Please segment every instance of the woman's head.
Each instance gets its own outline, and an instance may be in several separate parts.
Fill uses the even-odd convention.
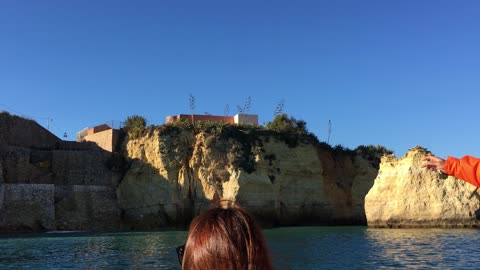
[[[219,206],[212,208],[198,216],[191,223],[185,248],[182,265],[182,269],[214,269],[237,270],[272,269],[271,261],[266,243],[261,229],[255,221],[254,218],[243,209],[235,205],[229,205]]]

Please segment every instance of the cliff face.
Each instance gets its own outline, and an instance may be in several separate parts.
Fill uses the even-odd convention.
[[[373,186],[365,198],[365,207],[368,226],[377,227],[470,227],[479,225],[480,211],[480,194],[475,187],[463,181],[437,173],[428,171],[420,167],[423,157],[430,153],[421,147],[412,148],[401,160],[391,156],[383,158],[378,175]]]
[[[153,229],[170,226],[185,226],[201,211],[209,207],[214,200],[225,199],[235,201],[253,213],[262,224],[274,226],[291,225],[325,225],[366,224],[364,197],[372,186],[377,173],[378,161],[368,160],[353,152],[330,148],[304,133],[292,132],[275,132],[270,130],[237,126],[218,126],[195,131],[170,125],[151,128],[144,136],[134,139],[125,139],[121,148],[122,156],[106,152],[94,144],[59,141],[33,121],[0,114],[0,231],[20,230],[25,231],[95,229],[104,230],[129,228],[134,229]],[[18,137],[11,135],[24,130],[44,136],[46,141],[33,139],[34,135]]]
[[[420,147],[413,148],[402,158],[398,159],[393,156],[384,156],[380,162],[376,160],[379,154],[347,151],[322,144],[306,134],[231,126],[220,126],[195,131],[170,125],[153,128],[142,137],[124,140],[120,155],[107,152],[92,143],[65,142],[60,140],[32,121],[0,113],[0,231],[27,231],[93,229],[152,229],[169,226],[185,226],[201,211],[209,207],[214,200],[225,199],[235,201],[253,213],[262,224],[274,226],[291,225],[337,225],[352,224],[379,227],[478,227],[480,218],[480,194],[475,187],[460,180],[420,168],[421,161],[429,152]],[[23,129],[33,134],[14,136]]]
[[[327,147],[323,147],[311,139],[299,137],[287,138],[279,136],[273,132],[245,130],[232,128],[195,133],[179,128],[169,127],[152,131],[144,137],[127,141],[124,146],[125,153],[132,160],[130,166],[118,187],[117,192],[120,207],[124,210],[124,218],[134,228],[152,228],[165,225],[186,225],[196,214],[205,209],[216,199],[226,199],[235,201],[251,211],[264,224],[276,225],[337,224],[366,224],[364,205],[364,197],[372,185],[377,172],[370,162],[357,155],[339,151],[338,153]]]

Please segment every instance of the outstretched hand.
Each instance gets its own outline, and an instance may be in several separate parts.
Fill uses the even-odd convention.
[[[423,162],[421,166],[422,168],[426,168],[429,170],[438,170],[443,171],[445,167],[445,160],[441,158],[434,156],[426,156],[423,160]]]

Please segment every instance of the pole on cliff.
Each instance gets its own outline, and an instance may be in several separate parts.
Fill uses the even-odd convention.
[[[327,144],[329,144],[329,141],[331,136],[332,128],[332,124],[330,119],[328,122],[328,131]]]
[[[189,102],[191,113],[192,111],[191,118],[192,124],[194,127],[194,120],[195,104],[195,98],[191,93],[189,96]]]
[[[50,130],[50,122],[54,120],[49,117],[51,116],[48,116],[47,119],[47,130]]]

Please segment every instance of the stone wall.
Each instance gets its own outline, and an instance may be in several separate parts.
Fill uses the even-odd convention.
[[[41,150],[15,146],[0,146],[0,163],[3,164],[3,176],[6,183],[57,184],[55,185],[98,185],[115,186],[120,181],[121,175],[109,169],[106,165],[110,159],[112,154],[104,151],[93,150],[87,151]]]
[[[55,220],[54,197],[54,185],[48,184],[0,184],[0,230],[5,231],[30,230],[34,231],[43,230],[50,230],[55,228],[54,224]]]
[[[51,170],[52,152],[48,150],[38,150],[30,148],[16,146],[0,145],[0,162],[3,166],[3,175],[5,183],[46,184],[53,184],[53,175]]]
[[[52,170],[55,174],[54,181],[55,185],[96,185],[115,186],[119,181],[121,176],[117,173],[112,171],[106,166],[111,154],[103,151],[52,151]]]
[[[86,230],[111,229],[118,229],[122,227],[121,218],[121,211],[117,204],[115,192],[115,188],[106,186],[86,185],[75,185],[71,186],[55,186],[55,226],[57,230],[65,229]]]
[[[48,132],[30,120],[24,119],[4,113],[0,113],[0,231],[39,231],[59,229],[116,229],[122,227],[121,216],[121,211],[117,204],[115,188],[118,184],[122,176],[122,159],[110,152],[105,151],[92,142],[84,142],[80,143],[59,141],[51,137]],[[24,132],[33,132],[27,136],[23,136]]]
[[[57,230],[75,230],[118,229],[122,228],[121,216],[121,212],[118,206],[114,188],[105,186],[56,186],[52,184],[0,184],[0,231],[34,231]]]

